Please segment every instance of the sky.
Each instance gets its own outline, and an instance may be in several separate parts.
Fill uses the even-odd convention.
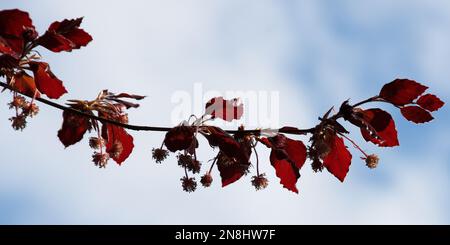
[[[201,84],[204,91],[254,91],[279,92],[279,124],[306,128],[316,124],[318,116],[347,99],[357,101],[375,95],[384,84],[396,78],[412,78],[430,87],[430,91],[448,102],[450,97],[450,71],[447,60],[450,55],[450,3],[446,1],[255,1],[220,0],[210,1],[110,1],[90,0],[68,1],[46,0],[39,1],[1,0],[0,9],[18,8],[29,12],[39,32],[43,33],[52,21],[84,16],[82,27],[95,38],[87,47],[68,53],[55,54],[43,49],[41,53],[70,92],[59,100],[94,98],[99,91],[106,88],[111,91],[143,94],[148,96],[137,110],[130,111],[130,123],[146,125],[174,125],[171,115],[175,105],[171,99],[176,90],[194,94],[194,84]],[[6,106],[11,96],[6,92],[0,95],[0,120],[4,120],[0,133],[3,142],[0,161],[0,224],[450,224],[450,144],[448,137],[450,118],[447,105],[434,114],[435,120],[425,125],[415,125],[404,120],[395,108],[385,105],[376,105],[391,112],[396,121],[401,146],[394,148],[378,148],[365,142],[358,134],[358,130],[347,124],[354,138],[366,151],[378,154],[381,159],[376,170],[367,169],[356,150],[352,149],[353,161],[345,182],[341,183],[328,172],[314,173],[307,163],[301,171],[297,195],[282,188],[268,160],[268,151],[260,147],[261,171],[266,173],[270,182],[266,191],[255,191],[250,182],[250,175],[225,188],[220,188],[218,172],[210,189],[200,187],[193,193],[183,193],[178,179],[184,175],[173,155],[159,166],[151,158],[151,149],[160,145],[164,134],[132,132],[136,145],[130,158],[120,166],[110,162],[106,169],[98,169],[91,162],[91,151],[86,141],[65,149],[56,136],[62,121],[61,112],[41,104],[39,116],[31,120],[23,132],[14,131],[7,120],[13,114]],[[198,154],[205,162],[214,156],[204,140]]]

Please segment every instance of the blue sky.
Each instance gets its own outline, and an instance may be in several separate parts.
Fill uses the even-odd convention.
[[[83,27],[94,36],[94,41],[86,48],[69,53],[54,54],[42,49],[43,55],[55,74],[64,81],[70,93],[62,98],[93,98],[101,88],[148,95],[141,108],[130,113],[130,121],[137,124],[171,125],[170,113],[174,106],[169,99],[175,90],[192,91],[194,83],[202,83],[205,90],[248,90],[280,91],[280,124],[307,127],[316,123],[316,118],[334,105],[338,106],[345,99],[359,100],[376,94],[383,84],[399,77],[407,77],[422,82],[448,103],[450,96],[450,71],[447,60],[450,55],[450,3],[446,1],[192,1],[94,1],[27,1],[7,0],[0,3],[1,9],[16,8],[29,11],[41,34],[53,20],[85,16]],[[61,124],[61,113],[43,106],[40,113],[23,132],[15,132],[6,124],[11,112],[5,107],[10,97],[5,93],[0,96],[0,115],[5,124],[0,129],[3,141],[0,168],[0,224],[317,224],[449,224],[450,144],[447,138],[450,120],[447,106],[435,113],[436,120],[426,125],[415,125],[404,120],[394,108],[382,105],[395,116],[401,147],[382,150],[365,143],[353,128],[353,136],[367,151],[377,153],[382,160],[376,170],[366,168],[356,152],[347,180],[342,184],[327,172],[316,174],[305,164],[298,185],[300,195],[294,195],[281,187],[268,160],[262,168],[271,182],[266,191],[255,192],[250,183],[250,176],[224,189],[218,186],[218,176],[210,189],[201,188],[193,194],[183,193],[178,180],[183,174],[172,157],[161,166],[154,164],[150,157],[150,148],[160,145],[163,136],[158,133],[134,133],[136,147],[132,156],[121,166],[110,165],[105,169],[96,169],[90,161],[91,151],[86,142],[65,149],[55,136]],[[204,146],[198,154],[208,160],[214,154]],[[268,152],[260,149],[261,159],[268,159]]]

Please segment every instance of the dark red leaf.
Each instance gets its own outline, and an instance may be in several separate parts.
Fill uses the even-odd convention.
[[[55,32],[51,32],[47,31],[45,34],[38,39],[40,45],[54,52],[69,51],[73,49],[74,45],[71,41],[65,38],[64,36],[56,34]]]
[[[235,150],[239,149],[239,143],[230,135],[223,130],[217,127],[213,126],[209,126],[205,129],[203,134],[208,141],[211,146],[216,147],[217,147],[227,155],[231,154],[232,155]]]
[[[380,97],[391,103],[395,105],[399,105],[400,106],[412,103],[415,99],[423,93],[428,87],[425,86],[412,80],[404,79],[397,79],[384,85],[380,93]]]
[[[12,80],[11,85],[15,90],[26,95],[33,97],[36,92],[36,97],[39,98],[40,94],[37,90],[34,79],[30,76],[27,74],[23,72],[24,73],[19,73],[14,76]]]
[[[250,165],[248,159],[244,161],[236,161],[227,156],[222,152],[221,151],[218,155],[217,165],[220,173],[222,185],[222,187],[224,187],[237,181],[238,180],[247,173],[248,169]]]
[[[210,100],[206,103],[206,107],[205,114],[211,115],[213,119],[214,118],[220,118],[227,121],[231,121],[234,119],[239,119],[242,117],[243,113],[243,105],[237,98],[230,100],[226,100],[222,97],[215,97]]]
[[[299,171],[305,162],[306,160],[306,148],[303,142],[295,140],[290,139],[281,134],[274,137],[268,138],[269,143],[267,143],[267,140],[261,139],[266,145],[270,145],[272,149],[270,156],[270,160],[273,167],[275,168],[277,177],[281,178],[280,179],[280,183],[287,189],[296,193],[298,193],[298,188],[297,190],[296,184],[300,176]]]
[[[78,49],[82,47],[83,46],[87,46],[89,42],[90,42],[93,40],[91,36],[86,32],[82,29],[76,28],[72,30],[71,30],[66,33],[62,33],[62,34],[66,39],[70,40],[73,44],[73,49]],[[58,32],[57,30],[54,31]]]
[[[190,147],[191,147],[194,141],[195,128],[188,126],[177,126],[168,131],[165,136],[164,143],[168,150],[172,151],[170,152],[175,152],[180,150],[186,150]]]
[[[442,101],[436,96],[432,94],[427,94],[422,96],[415,102],[423,108],[429,111],[436,111],[442,107],[445,103]]]
[[[402,115],[408,120],[413,122],[416,123],[423,123],[428,122],[434,119],[432,115],[429,112],[422,108],[417,106],[409,106],[405,107],[402,107],[401,110]]]
[[[20,38],[13,37],[11,38],[3,38],[2,43],[0,46],[3,46],[0,51],[0,52],[11,56],[17,59],[19,59],[22,54],[22,53],[24,46],[24,40]]]
[[[0,53],[1,53],[13,56],[14,57],[19,58],[17,53],[10,47],[10,45],[7,40],[3,38],[0,35]]]
[[[19,60],[9,55],[0,55],[0,69],[3,68],[7,69],[11,69],[15,68],[19,66]]]
[[[219,147],[220,151],[218,155],[217,165],[222,179],[222,186],[224,187],[238,180],[247,173],[250,163],[251,147],[249,142],[244,135],[237,133],[234,137],[217,127],[209,126],[206,128],[202,129],[201,133],[205,136],[211,146],[215,147]]]
[[[47,95],[49,98],[56,99],[60,98],[64,94],[68,92],[63,85],[62,81],[57,78],[51,71],[48,64],[44,62],[30,62],[30,68],[33,70],[36,86],[40,92]]]
[[[12,36],[16,37],[21,38],[25,28],[29,27],[34,29],[31,18],[30,18],[28,13],[17,9],[13,9],[9,10],[4,10],[0,11],[0,36]]]
[[[54,52],[68,51],[72,51],[74,49],[78,49],[83,46],[86,46],[93,39],[90,35],[82,29],[79,28],[82,22],[82,18],[68,20],[66,19],[61,22],[56,22],[52,23],[46,33],[38,39],[38,43],[44,47]]]
[[[91,129],[91,125],[90,121],[87,117],[76,114],[68,111],[63,111],[63,121],[62,128],[58,132],[58,137],[65,147],[72,145],[80,141],[83,137],[86,132]]]
[[[16,9],[10,10],[4,10],[0,11],[0,52],[10,55],[18,59],[23,50],[25,41],[24,38],[28,39],[32,37],[26,34],[30,32],[36,33],[32,21],[27,12]]]
[[[242,150],[241,146],[238,141],[229,134],[217,127],[212,126],[208,126],[207,129],[208,132],[203,134],[208,141],[211,146],[215,147],[217,146],[225,155],[238,161],[245,161],[249,159],[248,154]]]
[[[106,141],[105,145],[106,147],[106,152],[110,154],[110,157],[120,165],[123,162],[127,159],[132,152],[134,146],[133,141],[133,137],[126,132],[124,128],[117,126],[109,124],[103,124],[102,131],[102,136]]]
[[[260,142],[266,146],[266,147],[271,148],[273,147],[272,144],[268,138],[264,137],[262,138],[260,138],[259,141]]]
[[[361,133],[364,139],[382,147],[389,147],[398,146],[399,144],[395,123],[391,115],[387,112],[377,108],[361,111],[363,122],[361,126]]]
[[[352,156],[345,145],[343,139],[336,135],[330,140],[330,151],[327,155],[323,160],[323,164],[327,169],[331,173],[336,177],[342,182],[343,182],[349,170],[351,162]]]

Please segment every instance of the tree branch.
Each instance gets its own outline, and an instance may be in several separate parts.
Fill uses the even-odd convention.
[[[81,116],[100,121],[100,122],[107,123],[122,127],[130,130],[139,131],[151,131],[162,132],[169,131],[173,127],[163,127],[145,126],[126,124],[113,120],[101,117],[91,114],[66,106],[59,104],[43,98],[39,97],[40,98],[35,98],[35,100],[47,105],[58,109],[64,111],[68,111]],[[280,133],[300,135],[306,134],[314,132],[314,128],[307,129],[278,129],[277,131]],[[234,134],[238,132],[252,134],[256,135],[261,133],[261,129],[254,129],[250,130],[245,130],[241,131],[235,130],[226,130],[227,133]],[[4,88],[21,94],[30,98],[32,97],[24,93],[19,92],[6,83],[0,81],[0,86]]]

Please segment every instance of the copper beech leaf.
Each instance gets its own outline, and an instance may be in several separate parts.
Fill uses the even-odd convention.
[[[415,99],[421,95],[428,87],[421,84],[415,81],[407,79],[397,79],[384,85],[381,90],[379,96],[385,100],[395,105],[401,106],[412,103]]]
[[[165,136],[164,143],[168,150],[172,152],[180,151],[182,150],[186,150],[193,144],[194,138],[195,129],[193,127],[187,126],[176,126],[168,131]]]
[[[123,127],[118,126],[106,123],[102,127],[102,136],[105,140],[106,152],[110,154],[110,157],[120,165],[123,162],[129,157],[132,152],[134,147],[133,138],[131,135],[129,135]]]
[[[427,94],[422,96],[415,102],[423,108],[429,111],[436,111],[440,109],[445,103],[439,99],[436,95],[431,94]]]
[[[323,160],[324,165],[330,173],[331,173],[342,182],[343,182],[349,170],[351,162],[352,156],[345,145],[343,139],[337,135],[333,135],[333,137],[330,141],[330,151],[327,155]]]
[[[27,31],[35,32],[35,28],[32,23],[32,21],[28,13],[17,9],[13,9],[9,10],[4,10],[0,11],[0,52],[8,54],[15,57],[15,58],[19,58],[22,53],[24,47],[26,34]]]
[[[75,144],[81,140],[86,132],[91,129],[91,124],[89,118],[77,114],[69,111],[63,111],[63,123],[61,128],[58,132],[58,137],[65,147]]]
[[[415,123],[423,123],[428,122],[434,119],[432,115],[429,112],[422,108],[418,106],[407,106],[401,108],[401,113],[406,119]]]
[[[239,119],[242,117],[243,113],[243,104],[237,98],[230,100],[226,100],[222,97],[215,97],[210,100],[206,103],[206,107],[205,114],[211,115],[212,118],[220,118],[229,122],[235,119]]]
[[[25,27],[34,27],[28,13],[17,9],[13,9],[9,10],[4,10],[0,11],[0,35],[19,37],[22,37]]]
[[[7,69],[11,69],[15,68],[19,66],[19,60],[9,55],[5,55],[7,54],[3,55],[0,55],[0,69],[4,68]],[[0,72],[0,76],[2,74],[1,70]]]
[[[6,54],[7,55],[12,56],[16,58],[19,58],[19,56],[10,46],[7,40],[6,40],[0,36],[0,53]],[[4,67],[1,65],[0,65],[0,66]]]
[[[203,134],[208,141],[211,146],[215,147],[219,147],[220,151],[222,151],[225,155],[238,161],[244,161],[249,158],[248,154],[247,154],[242,150],[241,145],[237,142],[235,138],[223,130],[217,127],[213,126],[208,126],[206,130],[208,132]]]
[[[306,148],[303,142],[297,140],[293,140],[284,136],[283,134],[279,134],[275,136],[268,138],[262,138],[261,140],[264,144],[272,149],[270,155],[271,165],[275,168],[276,174],[280,179],[280,183],[285,188],[293,192],[298,193],[298,188],[297,190],[296,184],[300,176],[299,171],[304,164],[306,160]]]
[[[377,108],[374,108],[361,111],[363,121],[365,121],[361,127],[361,133],[364,139],[382,147],[391,147],[399,145],[398,137],[396,128],[395,123],[391,115],[387,112],[383,110]],[[376,132],[371,132],[372,129]]]
[[[222,185],[222,187],[225,187],[237,181],[238,180],[247,173],[248,169],[250,165],[250,162],[246,159],[237,160],[237,161],[233,160],[222,152],[221,151],[218,155],[217,164],[218,169],[220,173]],[[250,152],[247,153],[250,154]]]
[[[79,28],[81,24],[83,18],[78,18],[76,19],[72,19],[70,20],[66,19],[61,22],[57,21],[51,24],[45,34],[38,39],[38,44],[54,52],[69,51],[69,52],[74,49],[78,49],[83,46],[86,46],[91,40],[92,42],[92,37],[86,32],[83,29]]]
[[[250,159],[251,149],[248,141],[243,137],[241,138],[239,134],[234,137],[218,127],[208,126],[202,132],[202,133],[208,141],[211,146],[218,147],[220,151],[218,155],[217,164],[222,180],[222,188],[240,179],[244,175],[245,175],[250,165]]]
[[[12,80],[11,85],[15,90],[28,96],[39,98],[40,94],[37,90],[34,79],[30,76],[24,72],[14,75],[14,76]]]
[[[51,71],[48,64],[44,62],[30,62],[30,68],[33,70],[35,83],[38,90],[52,99],[56,99],[60,98],[64,94],[68,92],[63,85],[62,81],[57,78]]]

